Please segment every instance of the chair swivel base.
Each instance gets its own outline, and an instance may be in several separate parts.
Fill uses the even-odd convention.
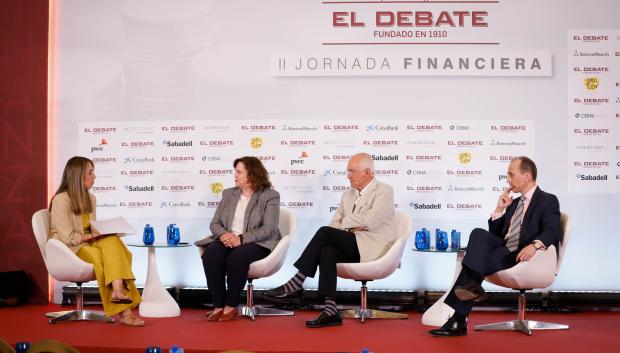
[[[408,315],[406,314],[397,313],[386,311],[370,309],[361,309],[356,309],[344,310],[340,312],[341,318],[353,318],[357,319],[359,318],[362,323],[367,319],[408,319]]]
[[[247,305],[243,305],[238,308],[239,312],[239,316],[248,316],[251,320],[255,320],[255,316],[293,316],[295,312],[280,309],[263,307],[259,306],[249,307]]]
[[[569,329],[569,325],[562,324],[543,322],[536,321],[530,320],[512,320],[514,321],[509,321],[490,324],[480,325],[475,326],[475,331],[486,331],[490,330],[501,331],[520,331],[530,336],[532,335],[532,330],[565,330]]]
[[[49,323],[54,324],[58,322],[67,321],[100,321],[109,323],[113,323],[115,322],[114,318],[106,316],[101,312],[86,310],[73,310],[71,311],[63,311],[46,313],[46,317],[50,318]]]

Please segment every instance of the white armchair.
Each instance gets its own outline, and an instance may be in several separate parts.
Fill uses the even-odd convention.
[[[488,281],[496,285],[514,289],[520,292],[518,304],[518,311],[516,320],[476,326],[475,331],[492,330],[517,330],[530,335],[532,334],[531,330],[546,330],[569,329],[569,325],[534,321],[525,319],[526,305],[526,301],[525,292],[534,288],[545,288],[549,286],[553,283],[559,272],[560,268],[570,236],[570,219],[567,214],[561,213],[561,226],[559,248],[559,255],[556,250],[556,247],[552,245],[544,251],[538,251],[532,259],[526,262],[521,262],[511,268],[499,271],[485,278]]]
[[[377,259],[372,261],[359,263],[337,263],[337,273],[339,277],[356,280],[362,282],[361,291],[361,308],[352,310],[345,310],[341,312],[342,317],[347,318],[359,318],[362,323],[368,318],[392,318],[407,319],[408,315],[386,311],[367,309],[367,288],[366,283],[370,281],[385,278],[393,273],[398,267],[412,228],[412,223],[410,217],[404,212],[400,211],[396,211],[394,218],[395,228],[398,234],[398,238],[384,255]]]
[[[247,316],[254,320],[256,316],[290,316],[294,314],[293,312],[279,309],[258,306],[254,306],[253,301],[253,280],[270,276],[277,272],[283,264],[288,250],[290,241],[295,227],[295,218],[291,211],[280,207],[279,228],[282,237],[271,253],[266,257],[260,260],[251,263],[248,275],[248,281],[246,293],[246,305],[239,307],[239,316]]]
[[[50,276],[59,281],[67,281],[77,283],[76,302],[76,309],[69,311],[51,312],[46,314],[51,324],[62,321],[102,321],[112,323],[114,319],[106,316],[100,312],[84,310],[83,307],[82,283],[95,280],[95,275],[93,265],[83,261],[64,244],[56,239],[48,239],[50,219],[50,215],[48,209],[43,209],[36,212],[32,218],[32,226],[35,237]]]

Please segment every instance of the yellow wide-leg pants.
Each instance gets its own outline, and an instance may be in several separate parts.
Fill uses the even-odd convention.
[[[127,309],[137,307],[141,300],[141,297],[135,285],[135,278],[132,271],[132,255],[123,242],[118,236],[113,235],[105,237],[82,246],[76,255],[86,262],[93,264],[106,317],[107,316],[112,316],[121,312]],[[117,279],[122,279],[126,290],[133,302],[130,304],[116,304],[111,302],[112,289],[112,282]]]

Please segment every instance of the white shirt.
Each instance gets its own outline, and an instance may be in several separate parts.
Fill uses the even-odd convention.
[[[251,196],[240,195],[240,198],[237,204],[235,212],[233,218],[231,229],[232,233],[236,235],[241,235],[244,231],[244,222],[245,212],[247,208]]]

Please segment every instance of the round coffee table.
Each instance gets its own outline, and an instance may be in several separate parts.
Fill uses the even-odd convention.
[[[160,244],[146,245],[142,243],[128,243],[127,245],[133,247],[148,248],[148,260],[147,277],[144,289],[142,295],[142,300],[139,306],[139,315],[145,317],[175,317],[180,316],[180,308],[175,300],[165,289],[160,279],[157,268],[156,257],[156,248],[168,249],[181,248],[192,246],[188,243],[180,243],[176,245]]]

